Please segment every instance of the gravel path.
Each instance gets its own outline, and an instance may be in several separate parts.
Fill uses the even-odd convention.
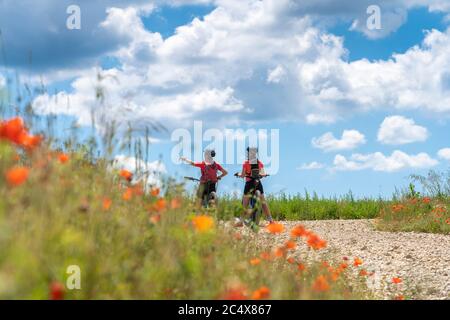
[[[328,241],[328,247],[315,253],[308,250],[303,246],[299,246],[294,254],[300,258],[304,258],[306,251],[309,259],[322,259],[341,261],[344,256],[352,259],[357,256],[363,260],[362,268],[370,272],[375,272],[373,276],[367,277],[367,284],[377,298],[382,299],[391,299],[401,291],[407,298],[420,299],[450,299],[450,235],[403,232],[383,232],[374,230],[374,220],[327,220],[323,221],[297,221],[281,222],[286,226],[286,231],[279,235],[272,235],[263,230],[256,234],[243,230],[249,237],[256,237],[257,243],[263,247],[282,245],[288,238],[290,229],[299,223],[316,233],[322,238]],[[399,277],[404,281],[400,284],[392,284],[392,277]]]

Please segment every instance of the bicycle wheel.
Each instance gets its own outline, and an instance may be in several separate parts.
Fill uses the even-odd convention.
[[[261,193],[258,191],[256,191],[254,197],[254,204],[252,207],[252,212],[251,219],[254,224],[259,227],[260,220],[262,215],[262,208],[260,199]]]

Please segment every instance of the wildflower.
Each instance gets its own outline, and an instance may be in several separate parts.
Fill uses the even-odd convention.
[[[450,225],[450,218],[447,218],[445,221],[446,224]]]
[[[41,142],[43,139],[43,137],[38,135],[30,135],[27,133],[23,133],[19,138],[19,145],[25,148],[26,149],[31,150],[38,146]]]
[[[49,289],[50,293],[50,299],[53,300],[63,300],[64,298],[64,285],[59,282],[52,282],[50,285]]]
[[[132,200],[131,199],[133,195],[133,191],[132,188],[127,188],[123,194],[122,195],[122,199],[126,201]]]
[[[322,261],[321,263],[321,267],[324,268],[329,268],[330,266],[328,262],[326,261]]]
[[[330,274],[329,276],[331,281],[336,282],[339,278],[340,274],[340,270],[338,269],[334,270],[330,270]]]
[[[224,300],[245,300],[249,299],[247,297],[246,288],[242,286],[238,286],[231,288],[221,295],[221,299]]]
[[[154,209],[159,212],[161,212],[165,210],[166,209],[167,203],[165,199],[164,198],[160,198],[155,202],[154,207]]]
[[[344,256],[343,259],[344,261],[348,261],[350,259],[348,257]]]
[[[294,264],[295,263],[295,259],[293,257],[289,257],[287,260],[288,263],[290,264]]]
[[[36,136],[30,135],[25,127],[24,123],[22,119],[18,117],[11,119],[0,123],[0,139],[5,139],[15,144],[23,147],[27,149],[32,149],[40,144],[42,140],[42,136]]]
[[[10,186],[16,187],[24,183],[27,179],[29,175],[29,168],[23,167],[13,167],[7,171],[5,176],[7,181]]]
[[[397,204],[392,206],[392,210],[395,212],[399,212],[405,209],[406,207],[404,205],[400,204]]]
[[[286,253],[284,248],[283,247],[279,247],[274,250],[274,256],[277,258],[282,258],[285,254]]]
[[[307,232],[304,226],[302,225],[296,225],[291,231],[291,235],[293,238],[306,236],[307,234]]]
[[[182,202],[180,198],[173,198],[170,205],[171,209],[177,209],[181,208]]]
[[[362,269],[359,273],[360,276],[367,276],[370,274],[364,269]]]
[[[156,225],[161,219],[161,215],[159,214],[155,214],[150,216],[150,221],[151,223]]]
[[[328,281],[324,275],[321,275],[317,277],[312,287],[314,291],[320,292],[324,292],[329,290],[330,288]]]
[[[341,263],[339,267],[339,269],[343,271],[343,270],[347,269],[348,265],[347,263]]]
[[[405,300],[405,297],[403,295],[399,295],[395,297],[394,296],[394,300]]]
[[[431,202],[431,198],[429,197],[424,197],[422,201],[424,204],[429,204]]]
[[[272,233],[273,234],[282,233],[284,230],[284,226],[282,224],[278,223],[270,223],[266,228],[268,232]]]
[[[305,271],[306,270],[306,266],[302,263],[299,263],[297,266],[298,270],[301,271]]]
[[[297,245],[294,241],[290,240],[289,240],[285,242],[285,245],[286,249],[291,250],[295,249]]]
[[[270,260],[271,256],[270,257],[270,253],[266,252],[262,252],[260,255],[261,259],[266,260]]]
[[[316,234],[310,233],[308,236],[307,244],[312,248],[315,250],[318,250],[323,248],[326,247],[327,243],[326,241],[319,238]]]
[[[2,138],[10,141],[17,144],[20,144],[20,136],[24,133],[25,129],[24,124],[22,119],[18,117],[11,119],[0,123],[0,138]]]
[[[112,204],[112,200],[110,198],[106,197],[104,197],[102,201],[102,207],[104,211],[105,211],[109,210]]]
[[[392,278],[392,283],[396,284],[400,284],[402,281],[402,279],[397,277],[393,277],[395,278]]]
[[[214,221],[212,217],[205,215],[201,215],[203,216],[197,216],[192,219],[192,222],[196,231],[203,233],[206,232],[210,231],[214,226]]]
[[[354,259],[353,265],[356,267],[360,266],[363,262],[360,258],[356,257]]]
[[[144,195],[144,189],[142,184],[137,184],[132,187],[133,194],[137,196],[141,196]]]
[[[68,155],[64,153],[60,153],[58,156],[58,161],[62,164],[64,164],[69,161],[69,157]]]
[[[250,264],[253,266],[259,265],[261,263],[261,259],[257,258],[254,258],[250,260]]]
[[[122,169],[119,173],[120,176],[126,180],[130,182],[131,182],[132,178],[133,178],[133,174],[129,171],[124,169]]]
[[[270,295],[270,289],[265,286],[263,286],[253,292],[252,297],[253,300],[257,300],[268,299]]]
[[[151,195],[155,197],[157,197],[159,195],[160,191],[160,189],[158,188],[152,188],[150,192]]]

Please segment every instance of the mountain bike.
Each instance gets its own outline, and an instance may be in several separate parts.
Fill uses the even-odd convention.
[[[254,187],[251,191],[250,196],[249,206],[247,210],[250,210],[250,217],[244,219],[244,223],[252,229],[252,230],[257,231],[259,228],[261,217],[263,215],[262,202],[261,196],[262,196],[261,192],[256,188],[259,183],[261,183],[261,179],[270,176],[266,175],[262,176],[258,174],[257,176],[251,176],[247,175],[242,177],[239,173],[235,173],[235,177],[240,178],[249,178],[254,183]],[[246,217],[248,214],[246,211]]]
[[[201,203],[203,208],[215,207],[217,200],[217,196],[216,191],[210,191],[213,190],[217,190],[217,182],[213,182],[209,181],[205,183],[204,184],[205,190],[203,193],[202,198],[202,202]],[[185,180],[193,181],[198,183],[200,185],[201,180],[197,178],[191,177],[184,177]]]

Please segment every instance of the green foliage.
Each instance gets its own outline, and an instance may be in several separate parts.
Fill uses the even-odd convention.
[[[381,230],[396,231],[411,231],[450,234],[450,171],[446,172],[438,172],[431,170],[426,176],[416,175],[411,176],[412,183],[409,186],[409,192],[398,193],[392,204],[385,204],[382,209],[378,226]],[[425,196],[418,192],[413,182],[419,182],[422,186]]]
[[[334,219],[352,219],[373,218],[377,217],[383,205],[383,200],[379,199],[375,200],[371,199],[365,199],[355,200],[351,192],[344,197],[331,199],[319,198],[316,193],[312,198],[307,191],[304,196],[300,195],[290,196],[285,194],[275,197],[270,195],[267,200],[273,216],[276,220],[311,220]],[[221,197],[219,207],[220,217],[227,218],[234,216],[239,216],[242,212],[241,200],[230,196]]]

